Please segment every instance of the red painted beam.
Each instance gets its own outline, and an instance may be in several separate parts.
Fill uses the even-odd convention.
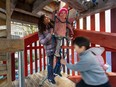
[[[67,49],[67,63],[71,62],[70,61],[69,54],[69,49]],[[70,74],[70,71],[67,67],[67,74]],[[66,41],[68,47],[68,43],[70,42]]]
[[[46,68],[46,58],[45,49],[43,49],[43,59],[44,67],[44,71]]]
[[[62,48],[63,52],[62,51],[63,55],[63,58],[65,58],[65,54],[64,56],[65,52],[64,48]],[[65,72],[65,66],[61,66],[63,67],[63,71],[65,74],[66,70]],[[64,40],[63,38],[62,46],[64,46]]]
[[[35,72],[38,72],[38,68],[37,57],[37,49],[35,49]],[[33,43],[35,44],[35,47],[37,47],[37,42]]]
[[[39,52],[39,63],[40,71],[42,71],[42,52],[40,47]],[[41,46],[40,42],[39,45],[40,46]]]
[[[28,50],[30,51],[30,74],[33,74],[33,58],[32,53],[32,49]],[[32,47],[32,44],[29,46]]]
[[[35,42],[39,39],[38,36],[38,32],[36,32],[34,33],[29,35],[21,39],[24,39],[25,43],[25,46],[27,46],[34,42]]]
[[[77,28],[77,29],[81,29],[80,28],[79,18],[77,21],[77,26],[76,24]]]
[[[95,15],[91,15],[90,17],[91,21],[91,25],[90,23],[91,27],[91,30],[94,31],[95,31]]]
[[[86,21],[87,23],[86,18],[85,16],[83,19],[83,29],[87,30],[85,29],[87,29],[87,25]]]
[[[96,44],[98,44],[104,47],[110,48],[116,50],[116,33],[110,33],[100,32],[94,31],[80,30],[75,30],[75,32],[76,32],[74,37],[80,36],[84,36],[90,39],[91,43]]]
[[[12,53],[11,56],[11,62],[12,74],[12,81],[16,80],[15,79],[15,53]]]
[[[111,32],[116,34],[116,8],[112,9],[111,10]],[[115,72],[116,72],[116,52],[112,52],[111,56],[112,58],[112,71]],[[115,38],[115,41],[114,39],[112,43],[116,44],[116,41],[115,43],[116,39]],[[111,43],[110,40],[109,42]],[[111,37],[111,39],[112,39],[112,38]],[[115,85],[115,87],[116,87],[116,86]]]
[[[100,32],[105,32],[105,11],[104,11],[100,13]]]
[[[90,21],[91,25],[90,23],[91,29],[89,30],[94,31],[95,31],[95,15],[91,15],[90,17],[91,23]],[[95,44],[91,43],[91,47],[95,47]]]
[[[73,65],[74,63],[74,48],[71,49],[71,54],[72,56],[71,55],[72,63]],[[74,76],[75,75],[75,71],[72,71],[72,76]]]
[[[104,11],[100,13],[100,32],[105,32],[105,11]],[[104,59],[104,60],[106,64],[106,51],[104,51],[104,53],[102,55]]]

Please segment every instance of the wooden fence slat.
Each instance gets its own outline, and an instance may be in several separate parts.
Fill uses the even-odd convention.
[[[37,48],[35,50],[35,72],[38,72],[38,65],[37,60],[38,62],[37,55]],[[37,47],[37,43],[36,41],[34,44],[36,48]]]
[[[33,49],[30,49],[30,74],[33,74],[33,58],[32,53],[33,55],[32,50]],[[29,46],[32,47],[32,44]]]

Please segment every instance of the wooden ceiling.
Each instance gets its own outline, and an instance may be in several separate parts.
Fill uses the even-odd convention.
[[[12,19],[25,20],[26,20],[30,22],[31,20],[35,20],[37,17],[37,21],[39,16],[38,14],[42,14],[41,13],[42,12],[48,15],[48,16],[52,14],[52,10],[53,11],[57,8],[60,3],[56,0],[11,0],[11,13]],[[61,0],[67,3],[68,5],[69,3],[69,6],[75,9],[79,12],[80,16],[79,14],[78,18],[93,14],[97,13],[98,12],[108,9],[116,7],[116,5],[115,0],[96,0],[98,1],[98,5],[94,7],[91,7],[91,3],[87,3],[87,5],[82,4],[83,2],[81,1],[87,1],[85,0]],[[5,1],[7,0],[0,0],[0,12],[2,7],[3,10],[4,8],[5,10]],[[47,6],[46,8],[44,7]],[[40,13],[38,13],[39,11]]]
[[[35,24],[37,22],[39,15],[39,13],[37,12],[41,11],[43,13],[48,15],[49,17],[52,13],[52,12],[48,10],[50,9],[43,9],[46,5],[50,8],[54,10],[55,8],[56,1],[50,0],[12,0],[11,4],[12,2],[12,8],[13,12],[12,15],[12,19],[16,19],[15,20],[17,19],[23,21],[25,21],[28,20],[26,21],[31,22],[31,20],[34,20],[32,22],[34,22],[35,20]],[[18,15],[20,16],[17,16]]]

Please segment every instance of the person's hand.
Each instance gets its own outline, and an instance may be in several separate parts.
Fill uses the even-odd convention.
[[[50,31],[51,35],[52,34],[54,33],[52,28]]]
[[[66,60],[62,58],[61,61],[60,59],[61,64],[66,65]]]

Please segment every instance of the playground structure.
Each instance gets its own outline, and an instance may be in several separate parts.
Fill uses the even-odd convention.
[[[25,83],[24,82],[24,78],[28,79],[27,80],[27,87],[37,87],[37,86],[39,82],[40,81],[36,82],[42,74],[41,75],[36,72],[41,72],[45,72],[47,64],[46,63],[47,57],[46,59],[45,51],[43,47],[39,42],[38,33],[36,32],[30,35],[20,39],[12,39],[11,32],[11,21],[15,21],[32,23],[37,24],[39,20],[38,21],[39,14],[40,16],[42,12],[43,13],[47,14],[50,18],[52,18],[52,14],[56,9],[58,4],[57,0],[0,0],[0,26],[6,26],[6,29],[0,29],[0,61],[2,61],[0,64],[0,75],[2,75],[6,78],[0,80],[0,87],[17,87],[16,85],[20,84],[19,85],[19,87],[23,87]],[[112,72],[108,73],[107,73],[109,77],[112,87],[116,87],[116,36],[116,28],[116,1],[114,0],[98,0],[98,5],[92,5],[89,1],[89,6],[82,3],[81,0],[61,0],[67,3],[64,7],[68,7],[68,6],[72,7],[69,9],[76,9],[78,12],[75,19],[77,23],[76,28],[74,31],[74,37],[80,36],[84,36],[89,38],[91,40],[92,44],[91,46],[95,46],[95,44],[99,44],[101,46],[105,47],[105,51],[103,55],[103,56],[106,62],[106,52],[109,51],[111,52],[112,70]],[[71,82],[71,83],[79,81],[81,77],[77,72],[71,71],[65,67],[63,67],[63,73],[67,74],[69,76],[63,77],[63,78],[70,82],[70,80],[74,82]],[[107,10],[110,9],[111,11],[111,33],[108,33],[104,30],[106,30],[105,21],[105,11]],[[19,82],[15,81],[15,52],[19,52]],[[68,46],[64,43],[62,47],[63,51],[63,54],[65,54],[65,49],[69,49],[72,55],[71,63],[77,62],[74,59],[74,50],[72,46],[73,45]],[[95,16],[96,12],[100,14],[100,31],[95,31]],[[87,30],[87,16],[90,16],[90,21],[91,19],[90,26],[90,30]],[[33,67],[32,53],[34,50],[35,59],[34,57],[35,65],[35,69],[33,72],[34,66]],[[28,67],[28,59],[27,54],[28,50],[30,54],[30,67]],[[83,29],[80,29],[80,18],[83,18]],[[71,61],[70,60],[69,53],[67,53],[67,62]],[[29,73],[28,68],[30,68],[30,72]],[[47,86],[43,86],[46,87],[50,87],[49,85]],[[32,83],[34,84],[29,86],[29,84],[33,84]],[[38,60],[39,58],[39,63],[37,62]],[[39,65],[39,69],[38,71],[38,67]],[[32,80],[36,78],[36,80]],[[60,86],[57,87],[61,87],[61,84]],[[37,77],[38,74],[38,78],[35,77]],[[82,0],[85,1],[87,0]]]

